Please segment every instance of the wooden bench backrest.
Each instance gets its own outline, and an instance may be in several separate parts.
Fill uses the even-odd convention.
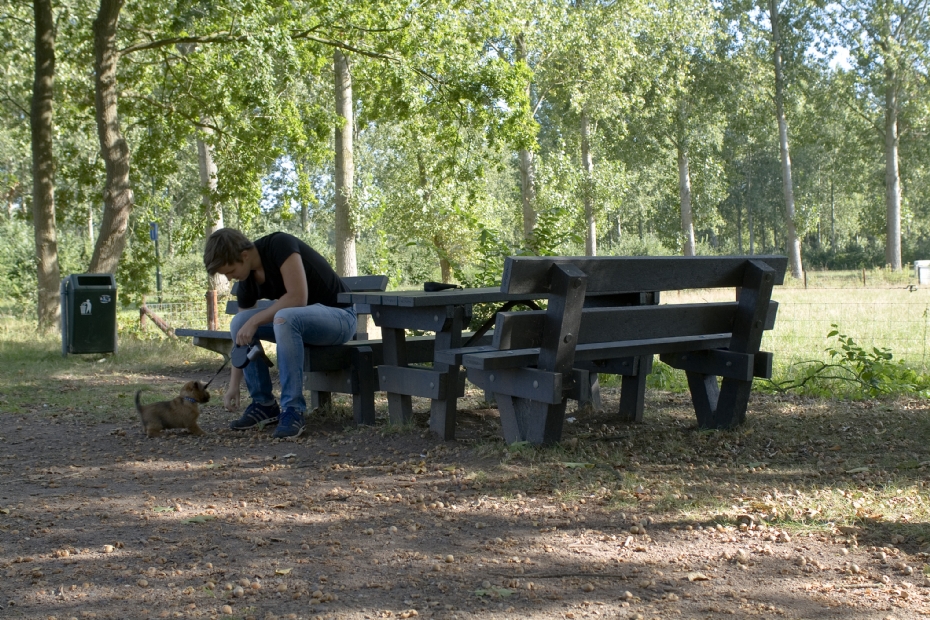
[[[738,301],[665,305],[642,305],[630,301],[630,293],[708,288],[741,287],[745,281],[744,272],[751,259],[773,268],[776,285],[783,282],[788,259],[780,256],[740,257],[512,257],[507,259],[501,289],[511,293],[540,293],[549,291],[549,271],[554,264],[577,266],[587,277],[585,308],[581,314],[576,343],[580,344],[660,338],[674,338],[728,333],[732,330],[739,306]],[[548,327],[553,325],[549,310],[528,312],[506,312],[498,314],[493,345],[503,350],[539,347],[543,344]],[[768,310],[764,315],[762,329],[773,329],[778,302],[767,302]],[[587,303],[590,298],[600,300],[594,304]]]
[[[586,294],[590,296],[649,291],[668,291],[707,288],[740,287],[743,283],[746,260],[756,260],[767,264],[777,272],[776,285],[783,284],[788,257],[761,255],[756,256],[688,257],[508,257],[505,262],[501,290],[510,294],[541,293],[549,292],[549,269],[555,264],[577,266],[587,277]]]

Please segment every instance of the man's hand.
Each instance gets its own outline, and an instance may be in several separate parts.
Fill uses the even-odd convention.
[[[255,334],[260,324],[252,317],[241,327],[237,333],[236,344],[239,345],[248,345],[252,343]]]
[[[238,411],[240,404],[240,394],[239,385],[234,386],[236,387],[230,386],[224,394],[223,399],[224,407],[227,411],[232,412]]]

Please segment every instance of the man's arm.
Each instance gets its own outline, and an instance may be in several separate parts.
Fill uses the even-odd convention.
[[[229,385],[223,397],[224,406],[227,411],[234,412],[238,410],[240,402],[240,387],[243,376],[243,370],[240,368],[232,367],[231,369]]]
[[[247,345],[251,342],[258,327],[271,322],[276,312],[284,308],[305,306],[308,297],[307,280],[300,254],[295,252],[288,257],[281,266],[281,273],[286,291],[284,295],[267,308],[256,313],[241,327],[237,335],[236,344]]]

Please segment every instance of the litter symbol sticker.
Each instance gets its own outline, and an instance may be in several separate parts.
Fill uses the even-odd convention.
[[[90,315],[92,312],[92,305],[89,299],[82,302],[80,306],[80,310],[82,315]]]
[[[99,300],[101,304],[111,303],[111,296],[109,295],[101,295]]]

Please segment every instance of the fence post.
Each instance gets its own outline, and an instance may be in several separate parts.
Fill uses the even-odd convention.
[[[865,268],[862,268],[862,281],[864,288],[866,285],[866,272]]]
[[[146,298],[144,294],[142,297],[142,302],[139,308],[139,325],[140,331],[144,331],[146,327],[146,314],[145,312]]]
[[[801,273],[803,273],[804,289],[806,290],[808,287],[808,282],[807,271],[805,270]]]
[[[207,329],[215,331],[218,330],[217,298],[217,294],[216,290],[207,290],[206,295],[207,325]]]

